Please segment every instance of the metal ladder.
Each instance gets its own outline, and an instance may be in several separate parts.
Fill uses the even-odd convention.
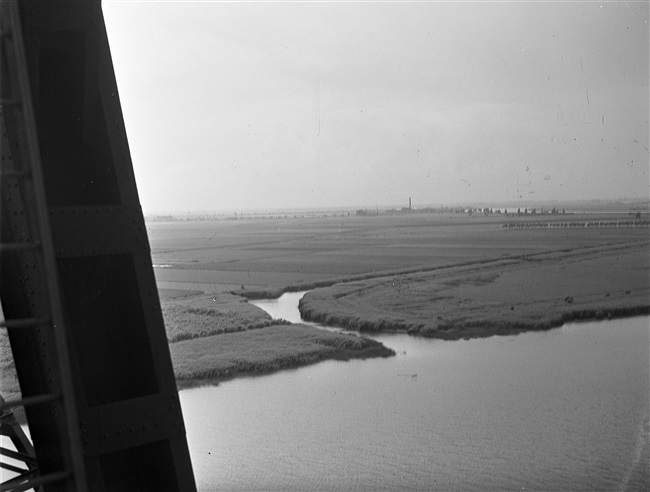
[[[11,441],[15,450],[10,449],[3,446],[0,447],[0,455],[22,463],[26,468],[22,468],[8,463],[0,462],[0,467],[11,472],[16,474],[16,476],[3,482],[2,487],[9,490],[14,490],[17,486],[27,482],[37,477],[39,473],[37,461],[36,461],[34,448],[17,420],[11,409],[5,409],[0,412],[0,435],[5,437]],[[4,405],[5,401],[0,395],[0,405]],[[39,492],[41,492],[42,487],[39,487]]]
[[[15,137],[11,144],[18,150],[14,156],[5,159],[5,151],[0,169],[0,183],[2,194],[13,197],[20,196],[24,207],[24,220],[28,226],[28,233],[3,228],[0,246],[0,255],[12,257],[21,262],[24,255],[32,255],[34,268],[38,270],[40,285],[49,306],[49,314],[0,321],[0,327],[10,331],[42,329],[52,330],[55,364],[54,381],[48,380],[49,391],[43,394],[34,394],[15,401],[1,402],[0,413],[8,416],[10,408],[55,404],[62,427],[59,436],[59,450],[64,467],[60,471],[35,472],[38,456],[34,459],[28,447],[19,452],[3,449],[0,454],[24,461],[27,466],[27,471],[0,462],[1,467],[21,474],[0,484],[0,490],[22,491],[51,484],[67,490],[83,490],[87,487],[79,423],[75,401],[73,378],[63,311],[42,172],[38,137],[28,75],[18,2],[2,0],[0,15],[0,63],[2,68],[0,111],[3,133],[0,145],[9,145],[8,128]],[[7,203],[3,195],[2,206]],[[6,216],[10,212],[0,210]]]

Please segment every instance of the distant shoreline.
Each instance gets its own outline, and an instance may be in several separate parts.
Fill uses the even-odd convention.
[[[566,214],[605,213],[627,213],[639,211],[645,213],[650,212],[650,201],[646,199],[632,198],[623,198],[619,199],[539,200],[493,201],[434,203],[425,202],[416,204],[413,208],[413,212],[436,213],[447,213],[451,212],[490,208],[495,209],[507,209],[512,215],[516,209],[540,209],[540,216],[545,208],[548,213],[550,207],[559,210],[567,210]],[[357,210],[367,210],[367,205],[360,203],[337,207],[299,207],[256,209],[229,209],[196,211],[159,209],[146,214],[146,221],[153,222],[199,220],[231,220],[237,218],[280,218],[298,216],[320,216],[347,213],[355,214]],[[371,209],[379,215],[402,212],[406,202],[386,204]]]

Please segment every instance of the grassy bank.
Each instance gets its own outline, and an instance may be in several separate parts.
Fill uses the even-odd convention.
[[[172,343],[188,339],[208,337],[213,335],[237,332],[263,328],[273,325],[290,324],[284,320],[274,320],[264,311],[248,303],[246,299],[226,293],[220,293],[213,295],[204,295],[172,299],[163,299],[161,302],[168,340]]]
[[[303,325],[274,325],[263,329],[184,341],[172,344],[170,348],[178,385],[182,388],[218,381],[244,375],[264,374],[284,369],[302,366],[328,359],[347,360],[354,358],[387,357],[395,353],[378,342],[364,338],[334,333]]]
[[[181,388],[211,383],[241,375],[264,374],[283,369],[306,365],[328,359],[347,360],[353,358],[384,357],[395,354],[378,342],[360,337],[329,332],[305,325],[295,325],[283,320],[274,319],[262,309],[247,302],[245,298],[227,293],[161,300],[177,383]]]
[[[576,319],[602,319],[650,313],[649,243],[638,242],[633,244],[594,247],[552,252],[488,261],[409,274],[394,275],[340,284],[310,292],[301,300],[300,309],[304,319],[364,331],[401,331],[420,336],[448,339],[470,338],[548,329]]]

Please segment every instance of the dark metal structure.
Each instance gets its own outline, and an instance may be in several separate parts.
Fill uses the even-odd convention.
[[[7,490],[24,490],[34,487],[64,491],[195,490],[182,415],[153,272],[147,235],[138,197],[100,1],[4,0],[0,3],[1,127],[0,293],[7,331],[24,400],[0,404],[1,410],[24,405],[37,463],[30,461],[29,476],[4,486]]]

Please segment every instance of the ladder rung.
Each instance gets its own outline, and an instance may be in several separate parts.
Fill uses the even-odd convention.
[[[0,455],[3,455],[13,459],[21,461],[30,464],[36,464],[37,462],[36,458],[28,454],[15,451],[5,448],[0,447]]]
[[[26,170],[0,170],[0,177],[25,177],[30,175],[30,172]]]
[[[8,320],[0,321],[0,328],[14,329],[17,328],[26,328],[35,326],[48,324],[50,322],[50,318],[21,318],[23,319]]]
[[[70,476],[70,472],[63,471],[45,475],[39,476],[33,479],[31,479],[15,487],[12,487],[12,492],[19,492],[27,490],[31,488],[37,489],[38,486],[56,482],[62,481],[66,479]]]
[[[39,470],[36,468],[29,470],[23,470],[21,474],[4,482],[0,483],[0,491],[11,490],[11,491],[15,490],[20,485],[31,479],[38,477]]]
[[[38,242],[29,243],[25,242],[17,242],[15,243],[0,243],[0,253],[4,253],[13,252],[33,250],[40,248],[40,243]]]
[[[29,470],[11,465],[7,463],[1,462],[0,463],[0,468],[3,468],[16,473],[22,473]]]
[[[56,393],[54,394],[50,394],[40,395],[32,397],[28,397],[20,400],[8,401],[0,405],[0,411],[10,408],[23,406],[22,407],[32,406],[47,403],[58,400],[62,397],[60,393]]]

